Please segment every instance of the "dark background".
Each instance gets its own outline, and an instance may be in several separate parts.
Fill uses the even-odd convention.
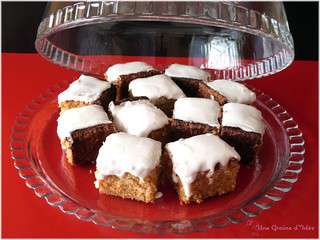
[[[47,2],[2,2],[2,52],[20,52],[22,53],[35,52],[34,43],[36,36],[37,28],[41,20]],[[311,60],[318,60],[318,2],[286,2],[284,3],[291,32],[294,38],[296,59]]]

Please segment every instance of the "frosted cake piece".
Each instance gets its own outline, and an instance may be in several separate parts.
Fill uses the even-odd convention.
[[[165,147],[163,158],[163,163],[165,171],[170,172],[172,177],[172,181],[177,191],[181,203],[187,204],[193,202],[201,203],[206,198],[224,194],[233,191],[236,186],[236,181],[239,168],[239,164],[240,156],[233,148],[216,135],[210,134],[203,134],[169,143]]]
[[[98,154],[98,150],[102,144],[103,140],[110,134],[116,131],[106,112],[104,110],[100,105],[90,105],[66,110],[61,113],[57,121],[58,121],[57,133],[61,143],[61,146],[66,155],[67,161],[71,164],[86,164],[94,162]]]
[[[115,133],[108,136],[100,149],[96,162],[96,173],[95,171],[96,181],[95,183],[100,193],[146,202],[153,202],[157,197],[158,178],[160,169],[161,143],[149,138],[133,136],[126,133]]]
[[[158,141],[163,142],[167,140],[169,128],[169,120],[165,113],[155,106],[148,100],[137,100],[133,101],[125,101],[117,105],[112,101],[109,105],[109,110],[113,118],[113,122],[118,130],[137,136],[142,137],[149,137]]]
[[[210,88],[215,90],[226,98],[228,103],[229,102],[239,103],[246,104],[252,104],[256,99],[256,94],[244,85],[240,83],[234,81],[228,80],[214,80],[216,81],[208,82],[207,84]]]
[[[161,75],[157,75],[145,78],[139,78],[134,80],[130,82],[129,87],[129,97],[139,97],[144,96],[148,98],[153,104],[165,112],[169,116],[171,116],[173,107],[175,100],[186,96],[183,92],[171,78],[163,74],[159,74]]]
[[[107,106],[114,96],[114,92],[113,88],[110,83],[90,76],[85,75],[81,75],[78,79],[70,84],[67,89],[62,92],[58,95],[58,101],[60,112],[72,108],[79,107],[87,105],[96,104],[103,106]]]
[[[186,96],[191,97],[202,97],[199,92],[200,90],[200,86],[204,83],[202,82],[206,81],[210,80],[210,74],[207,72],[201,69],[194,66],[185,65],[179,64],[172,64],[165,70],[165,74],[171,77],[180,88],[182,89]]]
[[[185,138],[200,134],[209,133],[218,134],[220,129],[220,125],[219,120],[221,117],[221,109],[220,105],[216,101],[212,99],[200,98],[194,98],[189,97],[185,98],[181,98],[176,101],[174,107],[172,120],[170,121],[171,129],[171,135],[174,140],[181,138]]]
[[[175,64],[171,64],[165,71],[165,74],[170,77],[175,78],[179,78],[194,79],[198,80],[207,81],[210,79],[210,74],[207,72],[201,69],[194,66],[178,64],[176,62]]]
[[[227,142],[231,145],[234,146],[241,156],[243,162],[248,163],[252,163],[255,159],[262,145],[264,132],[266,127],[261,113],[259,110],[252,106],[244,104],[236,103],[228,103],[223,106],[222,128],[221,131],[221,137]]]
[[[162,73],[161,72],[150,65],[144,62],[141,62],[137,61],[135,62],[131,62],[119,64],[116,64],[109,67],[105,73],[105,77],[107,81],[112,83],[115,85],[116,91],[116,100],[120,100],[127,97],[128,95],[128,86],[130,82],[134,79],[138,78],[142,78],[152,76],[158,74]]]

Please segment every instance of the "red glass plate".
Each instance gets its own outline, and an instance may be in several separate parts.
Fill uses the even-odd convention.
[[[62,153],[56,132],[58,111],[57,102],[57,94],[68,86],[68,82],[64,82],[53,87],[32,102],[17,118],[11,134],[11,152],[15,167],[29,188],[33,189],[36,195],[46,200],[48,204],[57,207],[66,214],[71,214],[84,221],[90,221],[96,224],[145,233],[184,233],[196,231],[205,231],[210,228],[221,227],[246,221],[248,218],[257,216],[261,211],[268,209],[276,202],[282,199],[283,195],[289,191],[297,180],[304,160],[304,142],[302,134],[297,124],[287,111],[271,98],[258,90],[253,88],[257,95],[256,107],[261,110],[267,124],[267,128],[262,149],[253,167],[241,165],[236,190],[229,194],[207,200],[200,204],[192,204],[188,206],[181,206],[174,191],[170,189],[160,189],[165,195],[153,204],[147,204],[99,194],[94,185],[94,167],[85,167],[71,166],[67,164]]]

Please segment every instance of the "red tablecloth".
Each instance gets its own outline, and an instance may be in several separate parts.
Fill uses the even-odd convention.
[[[14,169],[9,150],[9,141],[10,131],[16,115],[36,96],[45,91],[50,86],[62,79],[69,79],[79,74],[49,63],[36,54],[2,54],[2,189],[2,237],[24,237],[31,238],[35,237],[48,238],[62,237],[66,238],[112,237],[199,237],[222,237],[226,238],[257,237],[289,237],[306,238],[318,236],[318,80],[318,62],[312,61],[296,61],[287,69],[273,76],[250,81],[252,85],[259,88],[284,106],[299,124],[306,142],[306,151],[304,167],[299,179],[290,192],[283,199],[270,209],[265,211],[259,216],[239,225],[234,225],[221,229],[214,229],[206,233],[196,233],[185,235],[146,235],[97,226],[91,223],[81,221],[72,216],[64,214],[58,209],[50,206],[42,199],[38,198],[31,190],[26,187],[24,181],[18,177],[17,171]]]

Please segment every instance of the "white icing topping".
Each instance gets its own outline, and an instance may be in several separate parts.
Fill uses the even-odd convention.
[[[152,66],[147,64],[148,63],[141,62],[135,61],[137,62],[130,62],[122,64],[115,64],[108,68],[105,74],[107,81],[112,82],[118,80],[121,75],[127,75],[142,72],[148,71],[155,70]]]
[[[172,143],[168,143],[165,147],[171,158],[173,166],[173,174],[177,174],[182,184],[186,197],[189,198],[191,194],[190,191],[190,185],[195,179],[198,173],[201,172],[209,171],[207,175],[209,177],[213,175],[216,164],[219,163],[223,166],[226,166],[232,158],[240,160],[239,154],[229,145],[217,136],[210,134],[203,134],[185,139],[181,139]]]
[[[161,128],[168,124],[168,117],[159,109],[147,100],[138,100],[136,101],[128,101],[124,102],[119,105],[115,105],[112,101],[109,105],[109,109],[112,114],[114,123],[119,130],[126,132],[130,134],[142,137],[146,137],[153,131]]]
[[[139,78],[134,80],[130,82],[129,87],[129,91],[131,91],[132,95],[136,97],[139,96],[144,96],[148,97],[151,101],[153,101],[161,97],[165,97],[168,99],[177,99],[185,96],[183,92],[175,83],[171,78],[165,75],[156,75],[151,77],[143,78]]]
[[[256,99],[256,94],[244,85],[237,82],[232,81],[228,80],[217,80],[207,83],[208,86],[213,89],[219,92],[219,93],[227,98],[228,102],[233,102],[238,103],[249,104],[253,103]]]
[[[250,132],[254,132],[262,134],[264,134],[265,128],[265,126],[261,112],[259,110],[252,106],[238,103],[228,103],[223,106],[222,126],[235,127],[237,127],[245,131]]]
[[[171,77],[182,78],[187,78],[201,80],[206,81],[210,79],[210,75],[209,73],[194,66],[178,64],[172,64],[165,70],[165,74]]]
[[[212,99],[200,98],[192,98],[187,97],[185,98],[181,98],[176,101],[174,105],[173,118],[185,121],[199,123],[207,124],[214,127],[219,127],[220,125],[218,119],[221,115],[221,110],[220,105],[216,101]]]
[[[88,103],[91,103],[95,101],[100,97],[102,93],[111,87],[111,85],[109,82],[100,80],[91,76],[81,75],[78,80],[75,81],[71,83],[67,89],[58,95],[58,102],[59,104],[63,102],[71,100],[76,101],[80,101]]]
[[[161,143],[149,138],[139,137],[123,133],[113,133],[107,137],[104,143],[100,148],[96,162],[97,171],[100,173],[96,175],[101,179],[101,176],[108,176],[113,175],[121,177],[126,173],[129,173],[143,180],[143,178],[149,175],[151,171],[157,167],[160,163],[161,149]]]
[[[87,106],[82,107],[69,109],[62,112],[58,119],[57,133],[60,139],[62,140],[66,138],[71,138],[71,133],[76,130],[83,129],[101,124],[111,123],[106,112],[105,112],[101,106],[97,105],[91,105]]]

